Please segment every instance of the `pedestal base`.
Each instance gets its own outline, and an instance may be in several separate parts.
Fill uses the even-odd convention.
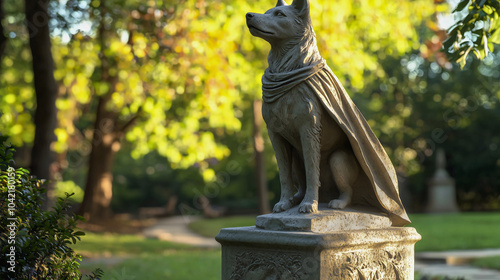
[[[327,203],[320,203],[318,206],[318,212],[314,213],[299,213],[299,206],[293,207],[283,212],[261,215],[256,218],[256,227],[267,230],[288,231],[302,231],[319,233],[365,229],[375,229],[391,227],[392,223],[386,214],[380,213],[375,208],[363,207],[358,206],[354,208],[350,207],[342,210],[328,208]]]
[[[308,232],[263,230],[255,227],[225,228],[217,235],[216,240],[222,244],[222,280],[268,280],[275,279],[288,280],[305,279],[309,280],[320,279],[350,280],[359,279],[374,280],[383,279],[406,280],[414,278],[414,244],[421,238],[414,228],[393,227],[384,229],[374,229],[343,231],[320,233]]]

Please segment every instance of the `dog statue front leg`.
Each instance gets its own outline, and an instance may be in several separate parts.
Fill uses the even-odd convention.
[[[304,213],[313,213],[318,211],[318,193],[320,185],[320,158],[321,154],[320,149],[321,148],[319,138],[319,128],[315,127],[310,127],[301,133],[302,146],[306,176],[306,192],[304,198],[299,206],[299,212]]]
[[[291,156],[292,150],[291,145],[280,135],[269,130],[269,134],[272,145],[274,150],[278,165],[279,171],[279,175],[281,187],[281,194],[280,201],[274,206],[273,211],[274,213],[282,212],[289,209],[293,206],[292,202],[294,193],[293,194],[292,173],[292,160]]]

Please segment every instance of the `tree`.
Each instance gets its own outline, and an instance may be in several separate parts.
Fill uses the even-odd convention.
[[[49,29],[48,1],[36,1],[26,0],[25,5],[26,21],[29,34],[29,41],[32,57],[32,65],[34,77],[34,87],[36,95],[36,110],[34,116],[35,134],[31,156],[31,163],[30,167],[32,174],[40,178],[46,178],[50,181],[53,177],[50,171],[54,156],[50,146],[55,139],[54,131],[57,123],[57,112],[56,107],[57,89],[56,82],[54,78],[54,62],[52,57],[50,36]],[[50,194],[52,183],[45,184],[49,194],[47,198],[51,198]]]
[[[444,43],[444,49],[448,54],[450,60],[458,62],[462,67],[466,64],[467,57],[472,51],[479,59],[483,59],[491,53],[494,49],[494,44],[500,44],[500,22],[499,18],[500,8],[500,1],[496,0],[461,0],[453,11],[453,13],[457,19],[455,24],[448,29],[449,38]]]
[[[498,130],[493,127],[500,119],[498,101],[500,89],[500,75],[498,68],[500,61],[497,55],[489,57],[482,61],[473,61],[467,64],[464,72],[456,65],[448,69],[440,65],[437,58],[424,59],[418,51],[399,58],[387,58],[381,62],[390,79],[367,86],[367,91],[371,93],[371,97],[363,102],[357,102],[377,135],[392,158],[394,164],[399,172],[404,172],[409,178],[408,184],[414,196],[415,207],[424,207],[427,180],[435,170],[434,152],[438,148],[443,148],[447,154],[448,170],[456,181],[460,204],[463,210],[482,209],[492,210],[497,208],[499,177],[497,173],[500,141],[496,135]]]
[[[49,21],[47,1],[27,1],[22,12],[22,2],[2,2],[0,12],[2,19],[6,17],[7,26],[1,26],[0,39],[0,55],[2,59],[2,78],[0,83],[2,87],[1,93],[4,101],[0,109],[2,113],[1,118],[2,132],[11,136],[14,144],[20,145],[24,142],[29,143],[33,142],[31,165],[33,174],[42,178],[51,179],[49,168],[53,160],[53,155],[50,150],[50,145],[55,139],[53,132],[56,124],[55,100],[57,93],[57,89],[53,75],[54,65],[52,57],[48,23]],[[28,46],[28,37],[31,48],[31,62]],[[26,19],[26,27],[22,22],[22,13]],[[5,33],[9,33],[9,40],[5,37]],[[37,93],[34,99],[33,92]],[[31,115],[35,116],[31,120]]]
[[[257,194],[259,201],[259,214],[266,214],[271,212],[269,203],[267,181],[265,164],[264,151],[264,141],[262,135],[262,123],[263,119],[262,114],[262,100],[258,99],[253,101],[253,143],[254,149],[255,171]]]
[[[68,84],[69,93],[65,99],[66,105],[72,103],[91,102],[89,95],[97,96],[96,111],[86,187],[86,192],[79,212],[91,219],[104,218],[109,214],[112,192],[112,180],[111,173],[114,155],[119,149],[123,138],[136,144],[132,156],[139,157],[154,149],[168,158],[172,166],[185,167],[198,163],[206,179],[210,180],[214,175],[209,168],[209,158],[221,159],[229,153],[228,149],[214,142],[216,136],[239,129],[240,123],[234,115],[234,105],[238,99],[237,93],[227,76],[228,60],[221,54],[226,50],[236,47],[216,33],[222,22],[219,17],[208,15],[206,4],[188,0],[184,7],[165,3],[157,8],[140,6],[138,2],[130,1],[126,7],[100,2],[92,2],[91,14],[95,16],[97,44],[77,33],[71,44],[99,52],[99,60],[95,54],[91,60],[95,69],[69,77],[62,77]],[[218,14],[225,7],[216,2],[209,9]],[[57,130],[62,138],[67,138],[65,130]],[[193,5],[198,5],[200,10],[190,10]],[[125,32],[127,39],[123,39],[119,32]],[[127,30],[120,30],[119,26],[126,26]],[[91,84],[90,91],[85,88]],[[106,18],[113,20],[106,23]],[[196,23],[203,20],[204,24]]]
[[[5,16],[4,15],[3,0],[0,0],[0,61],[3,57],[3,55],[5,50],[7,38],[4,33],[4,30],[2,22],[3,21]]]

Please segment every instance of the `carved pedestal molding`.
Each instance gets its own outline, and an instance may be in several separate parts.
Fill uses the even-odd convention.
[[[317,279],[353,280],[358,279],[373,280],[386,279],[403,280],[414,279],[414,244],[421,238],[414,228],[404,227],[392,227],[381,229],[372,229],[326,232],[265,230],[255,227],[223,228],[215,239],[222,244],[222,280],[274,280]]]

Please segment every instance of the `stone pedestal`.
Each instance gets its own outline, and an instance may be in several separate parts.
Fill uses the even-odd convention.
[[[288,215],[293,215],[293,208],[282,214],[274,214],[264,215],[257,218],[257,225],[270,227],[274,230],[252,227],[230,228],[223,229],[215,239],[222,244],[222,280],[239,280],[243,279],[262,280],[280,279],[285,280],[305,279],[309,280],[318,279],[324,280],[336,279],[340,280],[361,279],[371,280],[386,279],[414,279],[414,244],[421,238],[414,228],[404,227],[385,227],[384,220],[389,219],[381,214],[357,213],[350,211],[331,210],[338,218],[325,222],[331,215],[313,214],[301,214],[302,222],[291,226],[299,230],[289,230],[287,224],[278,222],[273,216]],[[371,229],[341,229],[341,227],[361,226],[359,221],[364,219],[370,225]],[[309,228],[304,221],[310,218],[312,222]],[[328,227],[317,227],[323,222]],[[360,214],[362,219],[354,218]],[[347,222],[350,218],[352,223]]]

